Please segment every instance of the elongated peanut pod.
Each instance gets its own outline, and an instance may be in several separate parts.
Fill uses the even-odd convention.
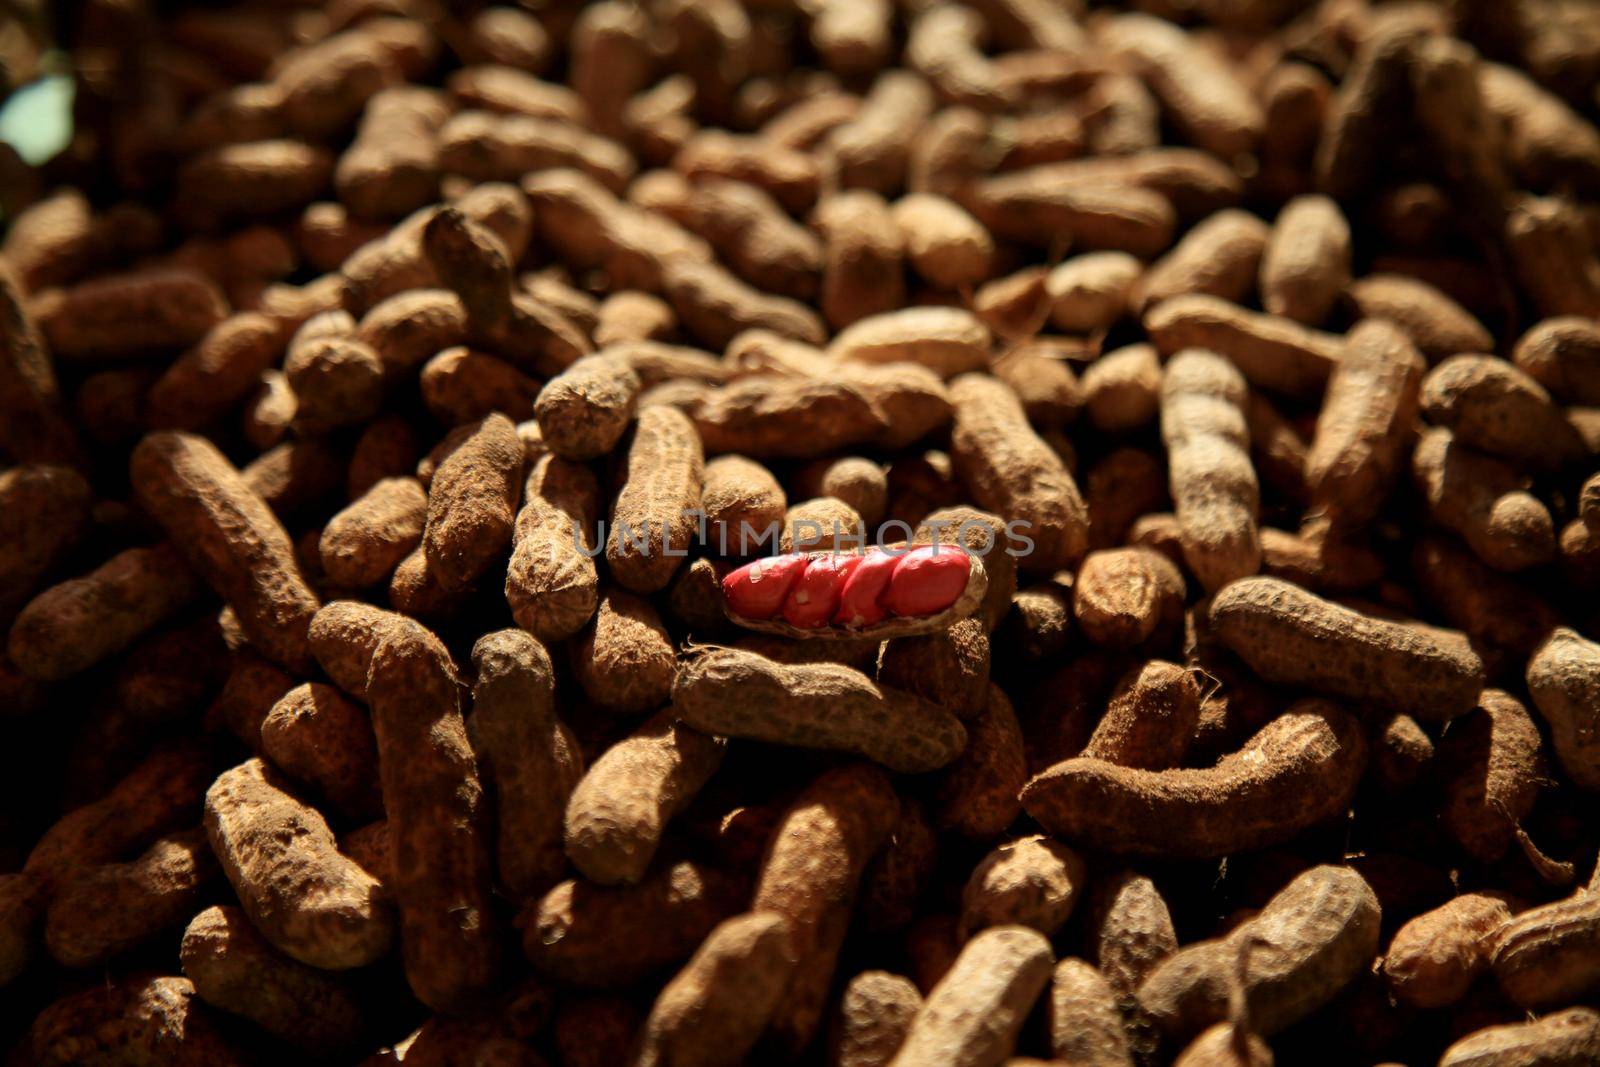
[[[592,557],[595,524],[600,510],[600,490],[594,474],[582,465],[553,456],[542,456],[531,466],[524,488],[522,507],[517,516],[513,532],[513,547],[505,583],[505,596],[517,624],[544,641],[561,640],[579,631],[593,615],[599,600],[597,569]]]
[[[945,630],[977,609],[987,591],[987,577],[981,559],[957,546],[944,545],[914,548],[902,545],[842,556],[832,550],[770,557],[728,573],[721,581],[728,617],[741,627],[803,639],[883,639]]]
[[[1331,374],[1315,436],[1305,457],[1304,481],[1313,503],[1325,509],[1333,521],[1344,526],[1359,526],[1374,517],[1381,508],[1398,475],[1417,414],[1419,391],[1425,366],[1424,358],[1400,331],[1382,320],[1364,320],[1348,335],[1345,356]]]
[[[1371,960],[1378,945],[1380,908],[1372,888],[1350,867],[1320,866],[1302,873],[1271,899],[1259,914],[1224,938],[1188,945],[1157,966],[1140,988],[1137,1001],[1171,1035],[1184,1037],[1226,1017],[1230,983],[1241,984],[1252,1029],[1269,1036],[1305,1017],[1335,997]]]
[[[791,952],[791,927],[783,915],[754,912],[727,920],[711,932],[689,963],[661,990],[640,1035],[640,1048],[631,1061],[632,1067],[669,1067],[677,1064],[734,1062],[755,1045],[788,987],[797,962]]]
[[[565,811],[565,848],[574,865],[590,880],[603,885],[636,882],[643,876],[659,846],[668,822],[691,801],[721,763],[726,742],[675,721],[669,709],[646,721],[637,731],[613,745],[592,765],[573,789]]]
[[[234,608],[243,629],[264,654],[291,669],[304,672],[312,665],[306,631],[320,604],[299,570],[289,538],[280,522],[222,454],[206,439],[181,433],[151,433],[135,449],[130,462],[132,485],[146,511],[164,526],[176,548],[204,581]]]
[[[1580,437],[1542,385],[1510,363],[1495,356],[1464,354],[1450,356],[1433,369],[1422,383],[1421,408],[1431,422],[1450,428],[1456,442],[1531,468],[1557,468],[1584,457],[1588,453]]]
[[[1163,354],[1169,355],[1192,346],[1224,354],[1253,386],[1292,396],[1317,397],[1342,357],[1343,341],[1341,337],[1306,328],[1288,319],[1258,313],[1209,295],[1184,295],[1161,302],[1147,311],[1142,319],[1150,340]]]
[[[379,641],[373,651],[366,692],[377,737],[384,804],[394,847],[393,889],[400,913],[402,946],[408,983],[419,999],[438,1010],[450,1010],[475,1000],[494,983],[498,962],[498,940],[490,889],[492,868],[486,830],[483,793],[460,711],[460,684],[453,664],[441,641],[409,619]]]
[[[533,636],[513,628],[486,635],[474,645],[472,656],[477,673],[468,730],[481,770],[493,785],[495,796],[496,863],[501,887],[512,899],[528,899],[552,886],[566,870],[566,857],[562,850],[562,817],[568,798],[583,772],[583,756],[575,738],[556,713],[555,671],[548,652]]]
[[[1067,958],[1057,964],[1052,977],[1049,1004],[1051,1050],[1055,1059],[1088,1067],[1131,1067],[1133,1062],[1116,993],[1101,973],[1093,966],[1080,959]]]
[[[1087,549],[1088,515],[1077,485],[1057,454],[1031,429],[1017,395],[1001,381],[973,373],[959,378],[951,384],[951,398],[955,408],[955,424],[952,431],[952,456],[960,476],[979,505],[1023,526],[1022,532],[1036,543],[1033,551],[1023,562],[1031,569],[1049,570],[1075,562]]]
[[[703,454],[700,439],[689,419],[674,409],[656,406],[641,411],[628,452],[624,480],[614,502],[605,556],[617,581],[634,592],[649,593],[664,588],[682,562],[696,527],[694,512],[700,501],[703,472]]]
[[[31,599],[16,617],[9,636],[9,655],[18,670],[30,678],[49,679],[68,677],[121,650],[157,624],[192,602],[202,590],[199,582],[170,542],[125,550],[87,574],[52,586]]]
[[[855,752],[901,773],[923,773],[946,765],[958,756],[966,744],[966,731],[951,713],[928,701],[899,691],[879,687],[859,671],[834,663],[784,665],[751,652],[720,648],[696,657],[681,667],[672,689],[673,710],[682,720],[707,733],[814,748]]]
[[[1551,1067],[1591,1063],[1600,1057],[1600,1014],[1588,1008],[1571,1008],[1530,1021],[1486,1027],[1459,1040],[1446,1049],[1438,1067]]]
[[[93,869],[73,880],[52,900],[46,914],[45,941],[52,956],[67,967],[86,967],[106,962],[187,918],[209,882],[217,880],[220,872],[203,829],[197,828],[164,837],[131,862],[109,864]]]
[[[950,969],[930,993],[915,1018],[904,1042],[890,1067],[921,1067],[935,1063],[999,1067],[1013,1051],[1024,1021],[1050,979],[1053,957],[1048,941],[1036,931],[1018,926],[1000,926],[984,931],[966,944]]]
[[[492,414],[465,429],[464,437],[442,459],[429,486],[428,517],[422,543],[429,568],[447,590],[463,590],[489,569],[510,545],[522,483],[524,450],[512,423],[504,415]]]
[[[1434,522],[1457,533],[1484,562],[1499,570],[1513,572],[1548,563],[1556,554],[1556,537],[1553,518],[1545,504],[1526,489],[1526,479],[1510,464],[1469,448],[1455,440],[1449,430],[1438,428],[1423,432],[1412,455],[1412,479]]]
[[[1200,349],[1185,349],[1174,356],[1166,368],[1161,397],[1161,426],[1168,457],[1170,487],[1180,528],[1185,563],[1207,590],[1215,591],[1232,580],[1254,574],[1260,569],[1261,553],[1257,524],[1261,493],[1249,453],[1249,435],[1244,413],[1248,390],[1243,377],[1222,356]]]
[[[1501,926],[1496,933],[1491,967],[1502,991],[1514,1004],[1531,1009],[1546,1008],[1586,997],[1600,985],[1600,896],[1585,888],[1572,897],[1524,911]]]
[[[1234,582],[1216,595],[1210,607],[1211,623],[1220,639],[1265,680],[1280,684],[1299,685],[1408,713],[1426,721],[1445,721],[1472,709],[1485,682],[1482,662],[1459,635],[1370,617],[1333,603],[1280,579],[1260,577]]]
[[[1244,747],[1210,768],[1147,771],[1128,768],[1082,756],[1059,763],[1033,778],[1022,791],[1023,808],[1045,828],[1062,839],[1121,854],[1195,858],[1218,857],[1287,841],[1305,828],[1345,811],[1366,764],[1367,747],[1359,725],[1352,716],[1325,700],[1300,701],[1256,734]]]
[[[582,879],[562,881],[521,915],[524,951],[536,971],[563,984],[585,989],[625,989],[668,966],[687,959],[717,924],[745,908],[749,898],[748,877],[688,861],[659,865],[637,885],[599,886]],[[619,953],[615,947],[623,941],[635,947],[628,953]]]
[[[1268,312],[1311,327],[1322,325],[1350,278],[1351,234],[1349,225],[1335,200],[1316,194],[1306,194],[1289,201],[1279,214],[1261,262],[1260,286],[1263,305]]]
[[[866,866],[893,828],[899,806],[887,775],[869,764],[855,763],[823,773],[798,795],[783,816],[766,853],[751,904],[752,911],[777,913],[789,921],[790,945],[796,965],[789,987],[774,1010],[767,1041],[774,1052],[791,1059],[809,1044],[819,1023]]]
[[[324,1054],[347,1048],[357,1040],[363,1027],[362,1010],[353,990],[337,975],[306,966],[279,953],[255,929],[239,907],[213,905],[192,918],[184,932],[180,952],[184,974],[194,983],[197,997],[213,1007],[246,1018],[273,1035],[313,1053]]]
[[[1259,266],[1271,232],[1256,216],[1237,209],[1227,209],[1216,214],[1194,228],[1166,255],[1151,266],[1137,284],[1133,302],[1135,311],[1140,312],[1171,297],[1193,293],[1208,294],[1235,302],[1245,301],[1254,290]]]
[[[338,851],[333,834],[320,814],[287,792],[278,776],[258,760],[249,760],[218,777],[206,796],[206,829],[212,846],[250,919],[277,948],[301,962],[326,969],[361,967],[387,954],[392,947],[395,931],[393,905],[375,879]]]

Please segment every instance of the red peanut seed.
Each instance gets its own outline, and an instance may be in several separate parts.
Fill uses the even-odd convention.
[[[845,580],[841,593],[839,606],[834,618],[834,623],[854,627],[871,625],[882,621],[888,617],[888,612],[880,602],[900,558],[874,548],[868,552]]]
[[[799,554],[789,554],[758,560],[727,575],[723,581],[723,593],[729,608],[736,614],[753,619],[770,619],[779,613],[790,590],[806,567],[806,556]]]
[[[902,556],[894,569],[887,590],[879,602],[893,614],[904,617],[935,614],[948,608],[959,598],[966,587],[970,571],[970,559],[964,550],[947,544],[917,548]]]
[[[842,588],[851,573],[862,560],[862,556],[840,556],[829,554],[812,559],[791,589],[783,605],[782,614],[785,621],[794,626],[806,628],[817,628],[828,625],[839,606]]]

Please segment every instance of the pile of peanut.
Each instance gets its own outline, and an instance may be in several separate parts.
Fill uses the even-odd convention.
[[[0,157],[0,700],[0,1044],[11,1067],[782,1067],[1261,1067],[1270,1063],[1555,1067],[1600,1059],[1600,328],[1600,7],[1585,0],[529,0],[518,7],[432,0],[82,0],[58,28],[78,79],[72,143],[40,168]],[[876,636],[842,631],[829,603],[768,599],[754,625],[727,610],[722,579],[773,553],[858,553],[877,541],[971,553],[938,595],[870,601]]]

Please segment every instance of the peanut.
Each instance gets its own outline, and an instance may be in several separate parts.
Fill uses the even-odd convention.
[[[1407,922],[1395,935],[1383,957],[1383,973],[1390,989],[1401,999],[1422,1008],[1439,1008],[1458,1002],[1478,976],[1488,970],[1493,946],[1492,934],[1511,917],[1512,906],[1502,893],[1467,893]]]
[[[902,187],[916,134],[933,111],[934,99],[932,91],[923,79],[907,71],[891,70],[883,73],[875,80],[855,118],[835,129],[824,142],[825,150],[836,159],[842,187],[849,189],[868,189],[881,194],[891,193]]]
[[[924,193],[905,196],[893,205],[893,219],[900,230],[906,256],[914,270],[934,287],[954,290],[978,284],[989,276],[994,254],[994,240],[980,224],[958,205],[944,198]]]
[[[1192,673],[1168,662],[1153,660],[1128,672],[1116,685],[1104,715],[1079,755],[1129,767],[1159,770],[1180,766],[1193,738],[1200,711],[1200,688]]]
[[[893,311],[904,303],[905,286],[902,267],[903,241],[888,204],[873,191],[854,189],[823,197],[815,210],[812,222],[824,239],[821,288],[819,302],[827,323],[837,330],[871,316]],[[835,131],[835,135],[848,128],[848,124]]]
[[[987,329],[971,314],[960,309],[923,307],[890,312],[860,320],[842,330],[829,347],[828,354],[836,359],[878,364],[905,362],[919,364],[947,379],[984,367],[988,360],[990,338]]]
[[[394,877],[390,880],[400,919],[400,934],[408,982],[420,1000],[443,1009],[469,1001],[494,982],[499,952],[489,891],[491,861],[484,835],[482,789],[460,711],[460,684],[451,658],[438,639],[414,623],[405,623],[377,642],[371,654],[366,696],[373,713],[384,804],[394,847]]]
[[[133,452],[130,475],[143,507],[163,524],[174,544],[200,577],[233,606],[246,633],[264,654],[291,669],[305,670],[311,662],[305,634],[320,602],[301,576],[284,528],[217,449],[204,439],[177,433],[156,433],[145,438]]]
[[[1578,1063],[1600,1053],[1600,1014],[1585,1008],[1574,1008],[1553,1013],[1532,1021],[1485,1027],[1455,1042],[1446,1050],[1440,1062],[1441,1067],[1497,1067],[1501,1065]]]
[[[694,525],[693,511],[699,503],[703,482],[702,445],[689,418],[670,408],[652,407],[641,410],[627,453],[627,468],[611,513],[612,528],[606,544],[606,559],[618,581],[635,592],[650,593],[665,587],[685,555]]]
[[[1176,506],[1185,563],[1207,590],[1213,592],[1232,581],[1258,572],[1260,565],[1260,548],[1256,524],[1259,508],[1259,486],[1248,456],[1248,434],[1243,410],[1248,392],[1244,379],[1226,360],[1212,352],[1189,348],[1174,355],[1164,377],[1161,400],[1162,432],[1168,455],[1170,487]]]
[[[598,602],[598,577],[589,552],[593,549],[592,532],[600,504],[599,489],[593,474],[582,466],[553,456],[543,456],[531,465],[513,532],[513,546],[505,584],[505,595],[516,623],[543,640],[552,641],[571,636],[591,618]]]
[[[938,826],[978,840],[995,837],[1014,821],[1021,808],[1017,795],[1027,777],[1022,730],[1009,700],[999,687],[990,683],[987,699],[967,730],[967,745],[939,782],[935,820]]]
[[[252,924],[280,951],[310,966],[336,970],[362,966],[389,953],[395,936],[393,907],[377,881],[337,850],[333,835],[322,816],[286,791],[277,775],[258,760],[250,760],[219,776],[206,795],[206,831],[212,847]]]
[[[818,1026],[865,865],[889,833],[897,806],[886,774],[868,764],[850,764],[825,773],[799,794],[782,817],[763,861],[751,904],[753,912],[769,911],[788,919],[789,948],[796,963],[792,980],[774,1010],[766,1039],[769,1047],[788,1057],[808,1045]]]
[[[1179,296],[1151,308],[1144,316],[1144,326],[1152,342],[1165,356],[1193,347],[1225,354],[1252,385],[1293,396],[1315,395],[1323,388],[1331,372],[1344,356],[1342,339],[1303,327],[1295,322],[1249,311],[1210,295]]]
[[[133,975],[60,998],[43,1010],[34,1021],[25,1046],[40,1067],[67,1067],[74,1064],[169,1064],[173,1067],[236,1067],[249,1061],[197,999],[195,988],[188,979],[144,974]]]
[[[45,941],[53,958],[67,967],[82,967],[102,963],[148,940],[151,936],[183,920],[193,908],[207,884],[219,873],[202,830],[194,829],[160,839],[136,860],[93,868],[70,882],[52,899],[45,918]]]
[[[610,589],[600,596],[593,618],[571,647],[574,672],[587,698],[605,710],[624,714],[645,712],[663,705],[669,697],[677,668],[671,639],[650,601],[621,589]]]
[[[547,382],[539,393],[535,408],[547,446],[552,453],[568,460],[588,460],[609,453],[626,430],[632,418],[640,386],[639,377],[623,356],[602,353],[579,360],[561,374]]]
[[[1052,956],[1048,942],[1039,933],[1019,926],[992,927],[969,941],[943,979],[935,986],[914,1018],[905,1040],[890,1067],[910,1067],[920,1063],[948,1062],[999,1067],[1013,1051],[1024,1021],[1051,976]]]
[[[1162,381],[1162,369],[1154,348],[1144,343],[1125,347],[1106,354],[1091,364],[1082,379],[1086,409],[1090,422],[1103,431],[1110,433],[1121,433],[1136,429],[1150,422],[1159,412]]]
[[[1093,936],[1092,948],[1098,970],[1119,998],[1131,996],[1157,964],[1178,949],[1178,941],[1167,904],[1151,879],[1130,870],[1123,870],[1095,883],[1090,896],[1090,919]]]
[[[592,764],[572,789],[565,816],[565,850],[575,866],[590,880],[599,884],[635,883],[644,875],[656,852],[667,822],[688,805],[721,763],[726,743],[675,721],[669,710],[651,718]]]
[[[1420,280],[1397,274],[1374,274],[1355,281],[1347,287],[1346,294],[1361,316],[1388,320],[1409,335],[1418,348],[1433,362],[1455,354],[1489,351],[1495,346],[1492,336],[1472,315],[1445,295]]]
[[[780,915],[755,912],[730,919],[713,929],[684,969],[664,986],[642,1028],[638,1050],[629,1062],[637,1067],[685,1063],[734,1063],[757,1042],[773,1011],[777,1010],[797,963],[789,950],[790,925]]]
[[[672,687],[673,711],[682,721],[706,733],[857,753],[900,773],[919,773],[945,766],[959,755],[967,741],[966,732],[954,715],[919,697],[874,685],[868,677],[843,665],[819,664],[786,666],[753,653],[726,649],[707,652],[682,666]]]
[[[442,586],[453,590],[468,587],[493,564],[511,543],[523,471],[524,451],[511,422],[503,415],[493,414],[470,426],[470,432],[443,458],[429,486],[427,521],[421,545]]]
[[[1449,429],[1458,443],[1523,465],[1557,467],[1586,455],[1586,447],[1541,385],[1510,364],[1493,356],[1455,355],[1441,362],[1422,382],[1421,407],[1428,420]]]
[[[830,1063],[835,1067],[886,1067],[902,1043],[913,1019],[922,1002],[921,995],[908,979],[884,971],[864,971],[850,980],[841,999],[831,1042]]]
[[[1224,938],[1188,945],[1159,964],[1140,987],[1138,1001],[1171,1034],[1185,1036],[1196,1033],[1226,1011],[1229,975],[1236,955],[1241,957],[1238,978],[1253,1028],[1270,1035],[1301,1019],[1337,994],[1372,956],[1379,936],[1379,904],[1371,888],[1353,869],[1323,865],[1306,871],[1273,897],[1257,915]]]
[[[1068,958],[1060,961],[1053,972],[1050,991],[1051,1051],[1057,1059],[1099,1067],[1122,1067],[1133,1063],[1113,990],[1097,969],[1082,960]]]
[[[1566,628],[1558,628],[1544,641],[1528,660],[1526,681],[1535,705],[1551,729],[1551,740],[1557,759],[1565,772],[1580,786],[1590,789],[1600,787],[1600,763],[1596,762],[1593,718],[1587,710],[1592,708],[1600,678],[1600,648]]]
[[[1137,283],[1133,300],[1134,310],[1140,312],[1171,297],[1196,293],[1207,294],[1238,303],[1254,291],[1258,269],[1268,244],[1270,232],[1264,223],[1252,215],[1235,208],[1216,213],[1190,231],[1173,249],[1149,268]]]
[[[1113,20],[1100,34],[1105,45],[1128,59],[1191,142],[1225,159],[1251,150],[1262,131],[1265,118],[1260,108],[1229,67],[1195,44],[1173,24],[1146,15],[1128,15]]]
[[[339,159],[332,178],[340,199],[357,215],[366,218],[399,218],[438,199],[440,168],[439,132],[449,116],[449,108],[437,92],[406,87],[394,87],[377,92],[367,103],[355,140]]]
[[[1024,525],[1024,531],[1037,543],[1028,565],[1045,570],[1070,564],[1082,556],[1087,544],[1087,515],[1078,488],[1060,460],[1029,427],[1016,394],[1002,384],[977,375],[964,375],[952,383],[951,393],[956,415],[952,436],[953,456],[959,473],[980,505]]]
[[[748,900],[748,883],[742,877],[687,861],[660,865],[636,886],[602,887],[579,879],[560,883],[527,909],[521,921],[524,949],[535,970],[562,983],[590,989],[625,989],[668,966],[688,958],[714,927],[740,910]],[[627,954],[614,951],[618,935],[624,935],[632,948]]]
[[[1435,522],[1459,535],[1484,562],[1498,570],[1515,572],[1550,561],[1557,551],[1554,524],[1547,507],[1523,487],[1524,481],[1510,465],[1457,443],[1448,430],[1437,428],[1424,431],[1412,455],[1412,477]]]
[[[319,542],[319,553],[323,569],[330,581],[342,587],[360,588],[381,582],[392,574],[395,567],[421,543],[426,523],[427,496],[415,478],[386,478],[377,482],[358,499],[331,519],[323,529]]]
[[[208,279],[192,271],[171,268],[105,276],[64,290],[51,290],[35,295],[28,310],[53,355],[62,360],[98,360],[134,358],[149,353],[186,347],[201,340],[226,314],[222,295]]]
[[[476,421],[497,410],[515,420],[524,420],[534,414],[535,399],[539,391],[538,383],[507,362],[489,354],[463,347],[452,347],[441,352],[422,366],[419,382],[426,406],[440,423],[454,426]]]
[[[1020,795],[1024,809],[1055,836],[1122,854],[1149,855],[1217,856],[1257,848],[1290,838],[1304,828],[1344,811],[1367,760],[1365,743],[1353,718],[1325,700],[1300,701],[1213,768],[1190,770],[1134,770],[1084,756],[1059,763],[1030,780]],[[1307,798],[1292,810],[1265,798],[1288,795]]]
[[[1041,835],[1033,835],[1001,845],[980,860],[962,891],[961,929],[966,937],[991,927],[1012,924],[1030,927],[1052,938],[1070,917],[1086,881],[1083,861],[1070,849]]]
[[[1332,520],[1346,526],[1358,526],[1374,517],[1393,485],[1417,412],[1424,365],[1419,353],[1398,330],[1381,320],[1364,320],[1348,337],[1345,356],[1332,372],[1315,436],[1305,456],[1304,481],[1312,502],[1324,508]]]
[[[1524,910],[1497,927],[1493,933],[1491,966],[1502,993],[1514,1004],[1527,1009],[1540,1009],[1586,997],[1600,979],[1594,964],[1595,913],[1598,899],[1586,888],[1570,898]]]
[[[1264,308],[1270,313],[1312,327],[1323,324],[1341,293],[1350,280],[1351,238],[1350,227],[1336,202],[1324,196],[1312,194],[1294,198],[1279,214],[1261,261],[1260,286]]]
[[[1176,566],[1160,554],[1145,548],[1124,548],[1091,552],[1082,563],[1072,587],[1072,606],[1075,622],[1089,640],[1106,648],[1127,649],[1149,644],[1158,646],[1176,632],[1181,618],[1186,585]]]
[[[1324,600],[1275,578],[1253,578],[1230,584],[1211,601],[1210,620],[1219,637],[1258,674],[1270,681],[1311,686],[1333,694],[1411,713],[1427,721],[1444,721],[1469,711],[1484,686],[1482,662],[1457,635],[1367,616]],[[1321,651],[1315,656],[1306,654],[1311,641]],[[1336,656],[1334,649],[1350,649]]]
[[[1558,399],[1567,403],[1591,404],[1600,399],[1600,332],[1591,321],[1577,317],[1557,317],[1545,320],[1532,328],[1517,341],[1512,358],[1517,367],[1535,380]]]
[[[494,792],[496,816],[496,857],[500,886],[512,899],[528,900],[559,879],[567,864],[561,847],[562,813],[583,772],[583,758],[574,735],[556,714],[554,669],[547,651],[533,638],[519,630],[504,630],[481,637],[471,652],[477,676],[473,689],[473,712],[466,722],[475,755]]]
[[[362,1010],[351,989],[336,977],[281,956],[251,925],[239,908],[213,905],[196,915],[185,930],[180,948],[184,975],[194,984],[196,997],[215,1008],[245,1017],[272,1034],[309,1052],[320,1053],[347,1048],[357,1040],[362,1026]]]

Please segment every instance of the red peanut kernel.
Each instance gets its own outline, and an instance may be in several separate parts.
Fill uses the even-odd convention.
[[[783,607],[783,620],[796,627],[816,628],[828,625],[839,605],[842,589],[851,573],[861,562],[864,557],[825,555],[812,560],[792,587]]]
[[[735,614],[754,619],[770,619],[779,613],[790,591],[806,568],[807,558],[800,554],[789,554],[759,560],[727,575],[723,580],[723,593],[729,609]]]
[[[904,617],[935,614],[948,608],[960,597],[968,582],[970,571],[970,559],[964,549],[948,545],[935,545],[916,549],[899,558],[880,603],[893,614]]]
[[[888,618],[888,612],[880,603],[898,561],[897,557],[874,548],[860,558],[860,562],[844,582],[837,611],[833,620],[836,624],[852,627],[859,627],[873,624]]]

